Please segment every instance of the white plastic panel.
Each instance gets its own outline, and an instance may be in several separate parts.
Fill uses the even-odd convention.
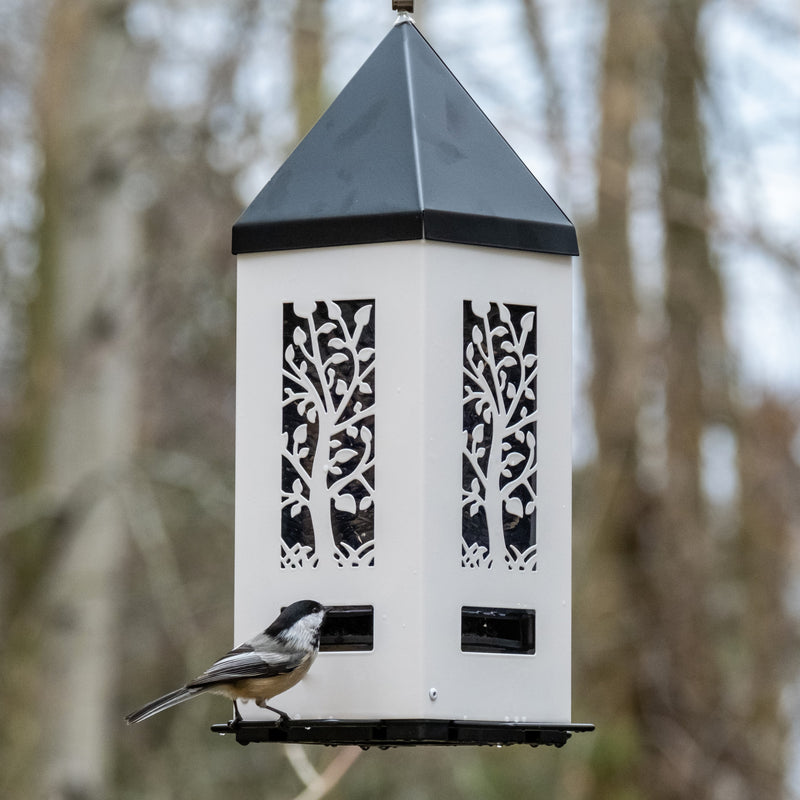
[[[374,609],[374,649],[370,652],[322,652],[305,681],[273,702],[295,718],[439,718],[568,722],[570,718],[570,450],[571,274],[569,258],[421,241],[239,256],[238,272],[235,641],[240,642],[266,626],[284,604],[307,597],[331,605],[372,605]],[[285,304],[307,313],[318,301],[365,301],[374,324],[374,350],[361,363],[373,365],[369,394],[375,399],[370,443],[375,461],[369,488],[374,526],[370,560],[345,566],[329,556],[291,569],[281,565],[281,512],[285,451],[282,371],[286,363]],[[536,569],[511,570],[499,559],[489,568],[462,567],[464,327],[465,300],[479,309],[508,304],[536,309]],[[461,608],[465,606],[529,609],[535,612],[535,655],[461,652]],[[298,451],[308,444],[289,433],[288,447]],[[332,499],[343,515],[353,510],[353,502]],[[270,717],[251,705],[243,707],[246,717]],[[336,448],[358,450],[351,440],[325,452],[329,462]],[[365,496],[351,491],[358,507]],[[348,462],[363,458],[359,450]]]
[[[426,616],[426,684],[437,690],[437,700],[428,702],[423,716],[455,719],[566,722],[570,721],[571,611],[571,272],[569,259],[521,252],[425,243],[427,317],[441,320],[435,347],[429,350],[426,377],[431,390],[426,392],[427,462],[431,477],[424,515],[430,534],[422,540],[426,551],[425,604],[439,613]],[[489,569],[465,569],[461,563],[462,491],[462,462],[452,454],[463,450],[463,394],[447,387],[463,385],[463,299],[484,307],[490,303],[510,303],[537,308],[537,567],[535,572],[510,570],[498,562]],[[460,651],[461,607],[466,606],[533,609],[536,613],[536,655],[462,653]],[[441,308],[448,308],[447,322],[442,319]],[[460,502],[441,502],[456,495]]]

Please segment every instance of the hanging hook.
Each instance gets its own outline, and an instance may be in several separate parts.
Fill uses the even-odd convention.
[[[401,13],[406,12],[413,15],[414,9],[414,0],[392,0],[392,9]]]

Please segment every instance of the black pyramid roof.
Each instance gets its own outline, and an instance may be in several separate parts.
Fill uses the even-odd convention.
[[[233,226],[233,253],[243,253],[337,245],[424,239],[569,255],[578,254],[575,228],[410,21],[402,21],[393,28]]]

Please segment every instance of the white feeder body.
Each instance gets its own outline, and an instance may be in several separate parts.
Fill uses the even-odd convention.
[[[260,629],[282,605],[307,597],[335,606],[373,606],[374,649],[364,652],[322,652],[305,681],[282,697],[280,705],[298,718],[437,718],[555,722],[570,721],[571,475],[570,441],[571,273],[569,257],[432,242],[424,240],[239,256],[238,269],[236,500],[236,640],[242,641]],[[318,404],[302,423],[309,432],[328,414],[324,428],[340,430],[302,460],[347,470],[356,461],[372,461],[369,484],[373,514],[372,547],[345,565],[322,543],[315,562],[289,566],[282,552],[281,507],[293,493],[280,491],[295,451],[314,444],[310,433],[283,435],[287,384],[287,343],[300,339],[312,355],[334,337],[344,340],[356,325],[329,319],[327,303],[346,305],[346,300],[366,309],[375,333],[365,360],[373,403],[354,425],[359,440],[364,427],[371,451],[337,463],[334,443],[348,414],[336,417],[337,385],[352,364],[328,364],[331,405]],[[521,609],[535,613],[535,653],[462,652],[462,608]],[[524,562],[507,546],[470,561],[462,528],[473,504],[475,517],[535,523],[532,548]],[[465,358],[475,327],[483,333],[488,391],[480,421],[484,432],[479,471],[495,478],[494,487],[481,475],[474,492],[465,483],[465,464],[476,457],[475,430],[464,426],[465,394],[476,393]],[[345,476],[330,476],[323,496],[310,498],[308,481],[297,487],[295,504],[321,502],[328,512],[347,517],[346,489],[331,489]],[[315,308],[332,330],[318,334],[316,344],[284,321],[287,305],[304,313]],[[525,385],[511,387],[509,376],[523,361]],[[513,351],[525,333],[532,341],[524,351]],[[269,713],[245,706],[246,719]],[[306,372],[320,371],[312,356]]]
[[[233,251],[238,254],[235,635],[237,644],[263,629],[282,607],[306,598],[329,606],[320,655],[305,679],[273,703],[299,721],[338,720],[341,736],[330,725],[238,726],[239,741],[324,741],[328,743],[564,743],[570,728],[571,598],[571,256],[577,254],[576,230],[409,21],[395,26],[233,227]],[[242,708],[246,721],[274,719],[251,704]],[[402,722],[448,721],[413,729]],[[345,721],[380,721],[354,728]]]

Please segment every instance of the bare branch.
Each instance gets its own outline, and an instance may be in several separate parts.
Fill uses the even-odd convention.
[[[302,758],[298,758],[296,754],[290,757],[287,751],[287,756],[301,779],[306,785],[306,789],[296,796],[293,800],[318,800],[323,797],[334,788],[355,762],[363,751],[359,747],[350,746],[340,748],[336,756],[321,773],[317,773],[310,783],[306,783],[303,775],[310,776],[309,767],[302,764]],[[300,770],[295,765],[291,758],[295,758]],[[287,749],[292,745],[287,745]]]

